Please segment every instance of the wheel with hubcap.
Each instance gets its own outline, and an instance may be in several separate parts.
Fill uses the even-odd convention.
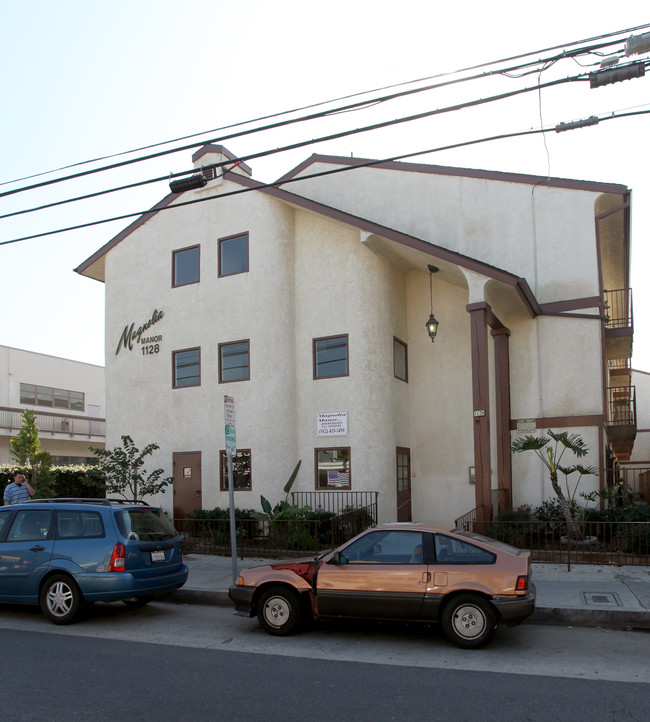
[[[478,595],[466,594],[455,597],[445,605],[442,615],[442,626],[447,637],[458,646],[467,649],[477,649],[488,643],[494,636],[497,626],[497,618],[494,610],[488,601]]]
[[[58,574],[49,578],[42,587],[40,595],[40,603],[43,613],[48,619],[56,624],[68,624],[74,621],[78,614],[82,605],[83,597],[77,585],[72,578],[64,574]]]
[[[280,587],[272,587],[262,593],[257,606],[258,610],[257,616],[261,626],[270,634],[278,636],[284,636],[293,633],[300,623],[300,604],[297,596],[290,588]]]

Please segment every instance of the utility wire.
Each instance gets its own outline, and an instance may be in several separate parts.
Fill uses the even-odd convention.
[[[147,215],[152,216],[161,211],[169,210],[267,188],[280,188],[285,185],[296,182],[351,171],[415,157],[494,141],[551,132],[555,132],[555,128],[541,128],[502,134],[465,141],[429,149],[394,156],[377,160],[363,161],[350,166],[345,166],[310,174],[298,176],[269,183],[257,183],[253,186],[239,189],[203,198],[177,202],[172,205],[151,208],[147,210],[130,213],[59,229],[53,230],[0,242],[0,246],[16,243],[56,234]],[[599,122],[604,122],[627,117],[650,114],[650,110],[646,110],[606,116]]]
[[[513,67],[458,79],[392,94],[375,99],[361,101],[338,108],[245,130],[216,138],[206,139],[187,145],[112,164],[98,168],[30,185],[0,193],[0,197],[22,192],[104,171],[187,150],[207,144],[219,142],[288,125],[326,117],[332,115],[357,109],[362,109],[371,105],[385,102],[410,95],[468,81],[511,72],[528,66],[555,61],[565,58],[592,52],[606,46],[618,44],[623,40],[615,40],[608,43],[601,43],[597,46],[578,49],[568,53],[564,51],[561,55],[551,59],[533,61]],[[577,41],[564,46],[555,46],[550,49],[528,53],[471,67],[464,70],[439,75],[386,87],[387,89],[447,75],[453,75],[479,68],[527,57],[537,52],[546,52],[563,47],[569,47],[644,28],[650,26],[650,24],[608,34],[592,39]],[[126,151],[122,153],[106,156],[94,160],[101,160],[139,151]],[[223,127],[225,129],[246,125],[256,121],[247,121]],[[263,119],[277,117],[295,112],[296,110],[261,117]],[[307,109],[338,101],[326,101],[304,107]],[[342,99],[378,92],[374,90],[348,96],[344,96]],[[84,161],[59,169],[61,170],[96,161]],[[144,149],[166,145],[173,141],[165,142],[144,147]],[[47,171],[24,178],[28,179],[56,171]],[[1,186],[16,181],[6,181]],[[191,135],[180,139],[195,137]]]
[[[496,95],[469,101],[412,115],[381,122],[355,129],[347,130],[325,136],[297,142],[287,145],[242,156],[236,159],[239,163],[288,151],[315,144],[388,127],[421,119],[480,105],[484,105],[534,91],[541,93],[542,89],[569,82],[581,82],[587,79],[585,73],[536,85]],[[92,193],[0,215],[1,219],[46,209],[107,194],[158,182],[195,172],[196,168],[191,169]],[[232,164],[230,159],[206,166],[206,168],[217,168]]]

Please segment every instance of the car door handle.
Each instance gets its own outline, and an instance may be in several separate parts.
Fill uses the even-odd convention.
[[[43,551],[45,548],[45,547],[40,545],[36,545],[32,547],[31,546],[30,551],[35,552]]]
[[[431,582],[431,573],[429,572],[423,572],[422,575],[422,583],[426,583],[427,584]]]

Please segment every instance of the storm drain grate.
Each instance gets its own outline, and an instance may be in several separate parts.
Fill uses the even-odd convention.
[[[615,593],[605,592],[594,593],[592,592],[583,592],[582,595],[584,603],[588,605],[603,605],[622,606],[621,601]]]

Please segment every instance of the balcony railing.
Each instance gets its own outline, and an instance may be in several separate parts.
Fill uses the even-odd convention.
[[[79,436],[90,437],[106,437],[106,419],[100,418],[43,412],[34,413],[40,434],[64,434],[71,437]],[[8,407],[0,407],[0,429],[7,429],[11,433],[18,432],[22,427],[22,410]]]
[[[607,426],[636,426],[636,405],[635,386],[614,386],[607,388],[608,407],[607,420]]]
[[[309,506],[315,511],[327,511],[339,514],[355,509],[370,507],[377,508],[378,492],[374,491],[300,491],[291,493],[291,503],[297,507]]]
[[[616,329],[633,329],[632,290],[628,288],[611,291],[604,291],[604,305],[605,325],[607,330]]]

